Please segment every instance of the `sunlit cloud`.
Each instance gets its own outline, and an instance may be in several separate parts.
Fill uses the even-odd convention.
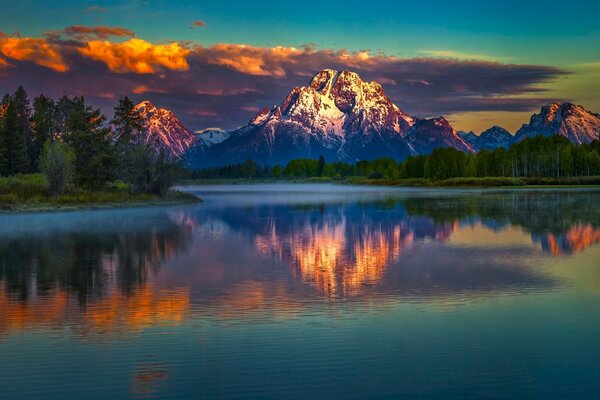
[[[135,38],[129,40],[121,43],[113,43],[109,41],[102,41],[96,40],[87,42],[85,46],[78,49],[79,53],[84,56],[94,60],[104,62],[111,72],[122,73],[131,72],[141,74],[155,73],[162,68],[181,71],[187,70],[189,67],[186,57],[191,52],[177,43],[163,44],[153,44],[144,40]]]
[[[166,90],[155,88],[151,88],[145,85],[141,85],[136,87],[131,91],[135,94],[155,93],[166,93]]]
[[[286,74],[285,70],[281,64],[288,61],[294,56],[302,54],[303,50],[292,47],[288,47],[278,46],[270,48],[265,48],[236,44],[218,44],[208,48],[201,48],[197,49],[197,55],[202,56],[210,64],[214,64],[229,67],[239,72],[250,75],[284,77]]]
[[[43,38],[17,37],[8,37],[0,32],[0,54],[10,59],[21,61],[30,61],[38,65],[46,67],[57,72],[65,72],[69,70],[69,67],[56,47]]]
[[[193,28],[202,27],[206,26],[205,22],[201,20],[194,20],[191,26]]]

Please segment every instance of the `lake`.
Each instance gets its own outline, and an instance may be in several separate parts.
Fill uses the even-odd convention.
[[[472,398],[600,398],[600,190],[491,190],[407,189],[326,185],[281,185],[186,186],[205,201],[194,205],[113,210],[10,215],[0,215],[0,399],[213,398],[223,399]]]

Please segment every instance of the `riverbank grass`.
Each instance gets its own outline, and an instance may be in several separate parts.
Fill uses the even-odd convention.
[[[58,196],[49,195],[48,183],[45,176],[41,174],[26,174],[0,178],[0,212],[44,211],[131,207],[140,206],[192,203],[202,201],[197,197],[191,194],[177,191],[170,191],[163,197],[155,195],[133,193],[128,185],[121,182],[117,182],[106,185],[103,189],[92,190],[74,186],[70,186],[62,195]]]

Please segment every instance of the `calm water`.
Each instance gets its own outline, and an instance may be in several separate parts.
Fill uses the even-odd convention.
[[[358,188],[321,185],[187,187],[206,200],[199,205],[125,210],[0,216],[0,399],[35,399],[180,398],[332,399],[343,398],[600,398],[600,191],[465,191]]]

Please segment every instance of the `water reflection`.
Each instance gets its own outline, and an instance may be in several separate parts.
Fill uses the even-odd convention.
[[[482,297],[500,293],[548,288],[557,284],[556,280],[534,267],[533,258],[578,253],[600,241],[598,201],[599,192],[539,192],[456,193],[452,195],[377,192],[371,197],[365,193],[305,198],[296,196],[292,204],[270,200],[270,195],[263,193],[258,202],[256,192],[245,203],[239,192],[212,194],[204,205],[185,207],[0,217],[0,335],[33,327],[72,327],[79,335],[136,333],[153,326],[170,326],[185,323],[195,303],[207,305],[206,313],[229,318],[257,311],[271,310],[275,314],[295,314],[310,301],[332,299],[392,300],[400,297],[445,299],[459,294]],[[499,232],[526,232],[532,240],[499,247],[495,241]],[[452,236],[469,227],[492,235],[472,235],[461,247],[452,243]]]

